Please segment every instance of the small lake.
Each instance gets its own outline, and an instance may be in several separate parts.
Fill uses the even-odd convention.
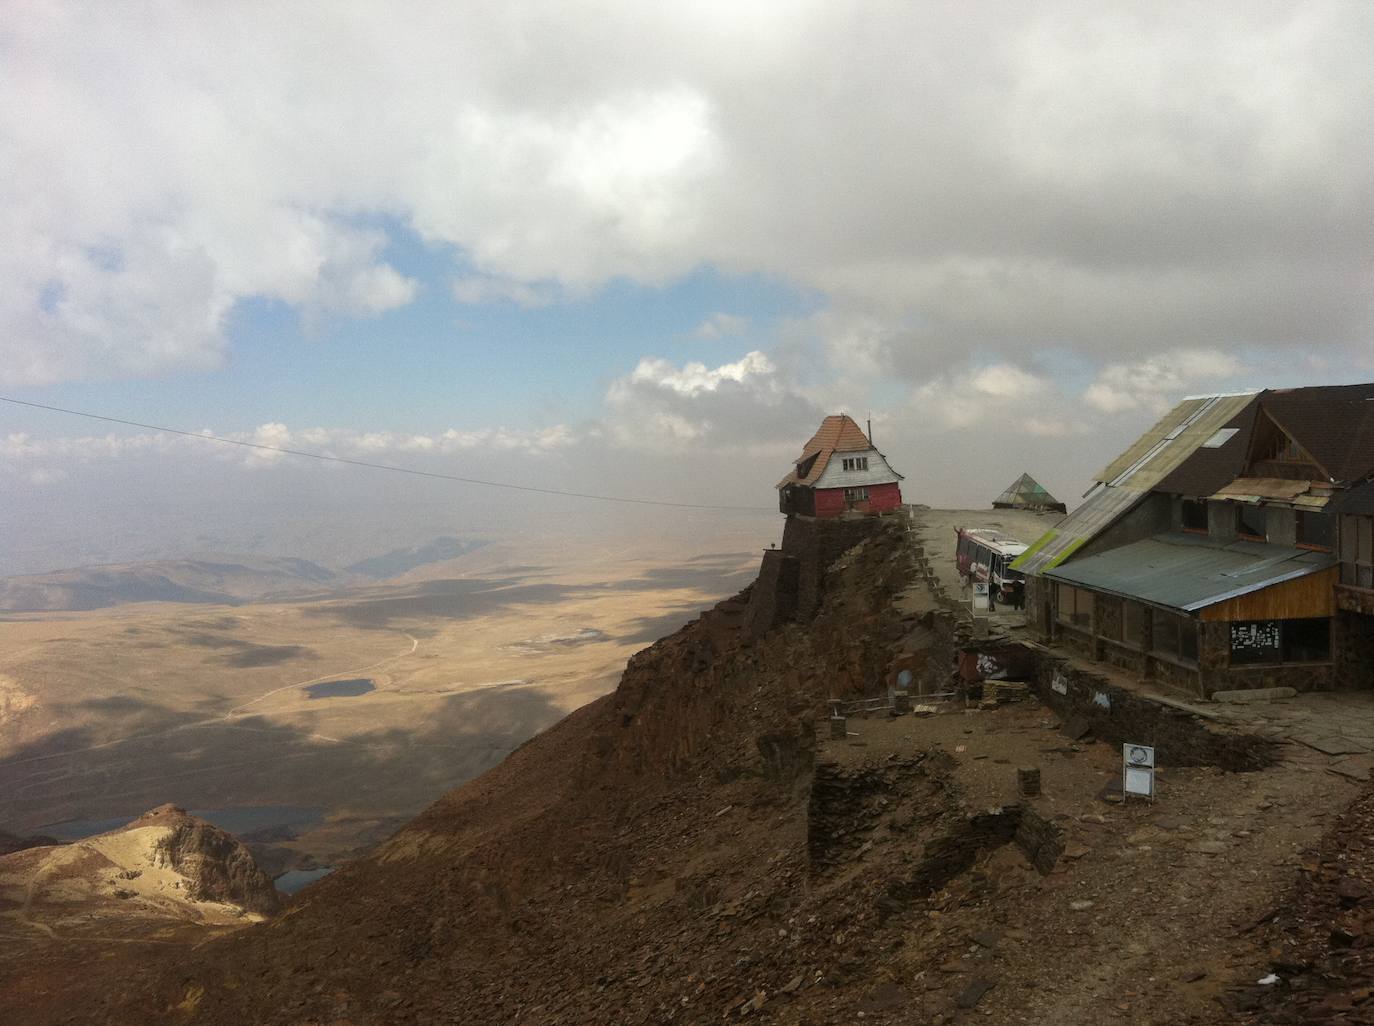
[[[360,678],[323,682],[310,685],[302,689],[312,698],[345,697],[356,697],[374,691],[375,687],[373,680]]]
[[[323,820],[324,811],[323,807],[301,807],[271,805],[189,810],[191,814],[214,824],[235,835],[241,835],[269,827],[284,826],[299,830],[313,826]],[[133,815],[106,819],[71,820],[36,828],[29,833],[48,835],[64,842],[69,842],[120,828],[133,821]]]
[[[291,870],[275,878],[274,883],[277,890],[288,895],[293,895],[308,885],[332,872],[335,867],[321,867],[316,869],[306,870]]]

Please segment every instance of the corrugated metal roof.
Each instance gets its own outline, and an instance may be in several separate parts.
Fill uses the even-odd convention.
[[[1241,540],[1225,545],[1201,536],[1170,533],[1124,546],[1045,572],[1052,579],[1189,613],[1217,603],[1323,570],[1337,563],[1334,554]]]
[[[1234,419],[1258,394],[1250,392],[1184,399],[1096,477],[1100,487],[1080,506],[1011,565],[1026,574],[1040,574],[1066,561],[1080,548],[1134,506],[1220,429]]]
[[[1028,574],[1040,574],[1068,559],[1080,547],[1103,530],[1145,497],[1146,493],[1128,488],[1103,488],[1099,489],[1056,526],[1031,545],[1025,553],[1011,564],[1012,568]]]
[[[1258,393],[1245,393],[1188,399],[1180,403],[1098,475],[1097,480],[1115,487],[1126,485],[1145,491],[1152,489],[1246,407]]]

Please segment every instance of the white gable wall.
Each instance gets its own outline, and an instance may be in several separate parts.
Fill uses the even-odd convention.
[[[812,484],[816,489],[864,487],[897,482],[902,478],[890,468],[883,456],[875,449],[833,453],[823,474]],[[868,470],[843,471],[843,459],[868,457]]]

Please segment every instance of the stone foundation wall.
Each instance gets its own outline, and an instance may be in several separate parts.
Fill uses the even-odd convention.
[[[1156,658],[1150,658],[1149,663],[1149,677],[1169,687],[1192,696],[1201,697],[1198,670]]]
[[[799,561],[797,597],[797,619],[809,620],[819,608],[823,594],[825,570],[848,550],[883,528],[886,520],[873,516],[858,516],[822,519],[798,516],[787,517],[781,551]]]
[[[745,630],[753,637],[761,636],[779,625],[796,619],[799,599],[800,561],[794,556],[790,556],[781,550],[769,550],[764,552],[759,574],[751,592],[744,620]]]
[[[1045,578],[1037,576],[1027,576],[1025,584],[1025,612],[1027,623],[1041,638],[1046,640],[1050,639],[1054,618],[1052,595],[1052,584]]]
[[[814,617],[822,602],[826,569],[847,551],[879,531],[890,527],[890,520],[873,516],[862,516],[821,519],[790,515],[785,524],[782,548],[764,552],[758,578],[751,591],[743,625],[752,637],[759,637],[780,624],[797,620],[807,621]]]
[[[1218,732],[1208,729],[1196,716],[1144,698],[1110,683],[1106,679],[1039,650],[1034,650],[1037,666],[1031,683],[1039,699],[1066,720],[1077,719],[1085,723],[1096,737],[1117,745],[1126,742],[1155,746],[1159,764],[1176,766],[1215,765],[1230,770],[1259,769],[1271,764],[1276,759],[1272,742],[1252,735]]]

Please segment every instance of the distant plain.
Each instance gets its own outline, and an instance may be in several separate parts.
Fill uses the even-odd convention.
[[[412,569],[385,583],[346,586],[305,597],[231,604],[140,602],[87,611],[8,613],[0,621],[0,829],[22,834],[70,821],[131,817],[165,801],[196,809],[319,807],[321,820],[282,837],[287,845],[327,864],[368,848],[449,788],[484,771],[533,734],[613,687],[629,656],[752,581],[762,546],[776,525],[760,523],[704,543],[581,537],[553,541],[491,544]]]

